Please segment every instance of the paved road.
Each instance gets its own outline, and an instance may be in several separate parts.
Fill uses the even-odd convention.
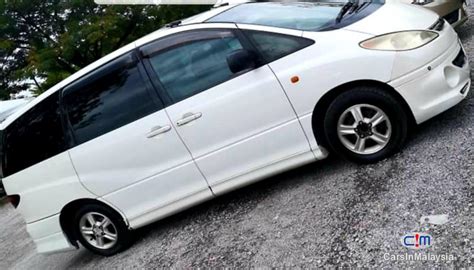
[[[47,256],[36,254],[33,244],[27,235],[23,221],[10,207],[0,208],[0,269],[8,269],[127,268],[251,267],[268,266],[307,267],[330,266],[427,267],[445,266],[456,267],[473,267],[474,206],[474,100],[471,93],[469,98],[458,106],[424,124],[415,131],[403,151],[392,158],[374,165],[358,166],[333,158],[291,171],[227,195],[147,227],[139,231],[136,244],[129,250],[110,258],[102,258],[91,254],[84,250]],[[400,237],[406,233],[426,229],[434,238],[434,245],[420,254],[452,255],[456,260],[447,262],[425,261],[395,261],[385,260],[392,255],[402,255],[408,251],[400,245]],[[460,36],[470,55],[474,56],[474,15],[471,21],[460,29]],[[448,224],[420,228],[419,222],[420,217],[429,214],[449,214]],[[471,56],[471,66],[474,66],[474,60]]]

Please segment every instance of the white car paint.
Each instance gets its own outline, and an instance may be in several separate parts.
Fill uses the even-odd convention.
[[[415,5],[408,6],[413,12],[407,12],[407,5],[395,3],[392,4],[387,4],[381,7],[378,11],[364,19],[346,27],[347,30],[358,31],[374,35],[378,35],[386,33],[408,30],[426,30],[440,17],[433,12]],[[385,20],[392,16],[396,16],[398,20]],[[383,21],[383,23],[379,22]]]
[[[43,253],[48,253],[52,251],[71,250],[72,246],[67,239],[62,230],[59,221],[59,214],[64,206],[73,200],[87,198],[94,199],[98,197],[86,189],[79,180],[75,171],[67,151],[52,158],[37,164],[12,176],[3,179],[3,183],[8,194],[21,194],[21,203],[17,209],[24,218],[27,224],[27,230],[36,243],[38,252]]]
[[[409,74],[389,82],[405,99],[409,103],[417,123],[421,123],[446,110],[457,104],[466,97],[471,86],[470,71],[469,64],[465,64],[463,68],[459,68],[452,65],[452,59],[454,59],[462,46],[457,39],[445,52],[426,64],[414,70]],[[460,94],[461,89],[468,89],[464,94]]]
[[[179,134],[190,151],[195,161],[206,177],[211,187],[216,184],[272,163],[275,160],[282,160],[297,154],[310,151],[309,145],[293,110],[281,86],[268,66],[263,66],[237,78],[221,84],[204,92],[203,95],[196,95],[166,108],[166,110],[174,124],[187,112],[202,113],[202,119],[181,127],[174,126],[179,130]],[[291,145],[285,142],[292,141]],[[236,117],[240,121],[234,121]]]
[[[437,17],[416,7],[395,4],[385,6],[373,14],[354,24],[342,29],[324,32],[308,32],[253,25],[217,23],[198,23],[218,13],[214,11],[191,18],[182,26],[157,31],[107,56],[83,69],[52,88],[13,115],[0,125],[2,131],[24,113],[53,93],[118,56],[162,37],[189,30],[210,28],[238,28],[280,33],[314,39],[315,44],[168,107],[3,179],[7,194],[18,194],[22,197],[18,209],[25,218],[28,231],[35,241],[39,251],[44,253],[68,250],[72,247],[61,229],[58,216],[65,205],[77,199],[97,199],[117,210],[131,228],[137,228],[187,208],[195,204],[277,173],[326,157],[327,151],[317,144],[311,122],[314,107],[324,94],[338,86],[358,80],[371,80],[391,85],[407,102],[416,121],[420,123],[458,103],[467,95],[458,93],[470,80],[468,63],[462,68],[455,68],[451,63],[461,47],[454,32],[449,25],[432,44],[407,52],[371,51],[357,46],[360,42],[377,35],[401,30],[426,29],[436,22]],[[176,124],[187,113],[201,113],[199,120],[182,127]],[[164,133],[152,138],[147,137],[157,126],[170,128]],[[289,81],[293,76],[299,76],[298,84]],[[235,124],[235,117],[243,120]]]
[[[205,193],[209,199],[212,194],[206,181],[193,161],[191,156],[174,129],[164,111],[159,111],[140,120],[131,123],[96,139],[85,143],[70,150],[71,157],[81,181],[85,187],[95,194],[123,211],[128,220],[133,224],[132,220],[140,216],[198,193]],[[170,131],[149,139],[148,134],[155,125],[171,127]],[[122,136],[125,132],[128,136]]]
[[[34,165],[9,177],[2,179],[8,194],[21,194],[21,204],[17,209],[22,215],[27,223],[31,223],[59,213],[65,204],[73,200],[83,198],[96,198],[97,196],[86,189],[79,180],[68,152],[64,152],[54,157]],[[37,206],[40,202],[40,207]]]

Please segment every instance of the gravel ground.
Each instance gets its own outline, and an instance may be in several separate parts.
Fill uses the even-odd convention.
[[[459,105],[424,124],[414,131],[404,150],[395,156],[375,165],[359,166],[333,158],[288,172],[224,196],[137,231],[137,243],[129,250],[110,258],[104,258],[93,255],[84,250],[47,256],[36,254],[34,245],[26,233],[24,222],[9,206],[0,209],[0,269],[139,268],[241,267],[307,267],[329,266],[419,268],[431,267],[473,267],[474,219],[474,100],[471,95]],[[428,231],[434,238],[433,246],[423,251],[410,251],[400,245],[400,236],[413,231]],[[422,261],[386,260],[387,256],[417,253],[454,256],[455,260],[446,262]],[[459,29],[461,38],[471,58],[471,66],[474,67],[474,15],[471,20]],[[419,220],[423,215],[449,214],[449,223],[420,227]],[[474,5],[470,5],[470,14],[474,14]]]

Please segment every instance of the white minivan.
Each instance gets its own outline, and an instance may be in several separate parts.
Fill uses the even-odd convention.
[[[342,1],[338,3],[249,3],[220,7],[183,21],[176,22],[116,51],[74,74],[35,99],[0,125],[1,176],[9,199],[26,220],[27,230],[42,253],[68,250],[81,244],[95,253],[108,256],[124,250],[132,242],[131,231],[196,204],[282,171],[325,158],[328,150],[355,162],[366,163],[379,161],[396,152],[403,145],[409,125],[423,122],[455,105],[465,98],[471,86],[470,69],[464,49],[451,26],[432,12],[418,7],[401,4],[384,5],[384,1]]]

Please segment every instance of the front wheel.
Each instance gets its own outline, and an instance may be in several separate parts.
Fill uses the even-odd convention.
[[[350,90],[339,95],[330,105],[326,114],[324,122],[325,134],[330,147],[338,154],[352,161],[360,163],[371,163],[379,161],[391,155],[400,149],[404,142],[407,135],[407,116],[401,104],[393,97],[382,89],[367,87],[358,87]]]
[[[129,247],[131,243],[131,233],[127,227],[122,217],[113,210],[101,205],[89,204],[91,205],[85,205],[78,210],[74,218],[74,223],[76,236],[83,246],[94,253],[104,256],[111,256]]]

